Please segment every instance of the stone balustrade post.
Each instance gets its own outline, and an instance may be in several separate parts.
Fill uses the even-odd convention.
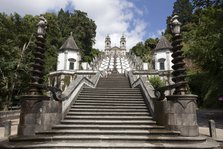
[[[29,91],[27,95],[22,96],[21,102],[21,106],[20,121],[18,127],[18,135],[21,136],[30,136],[35,135],[36,132],[40,131],[49,130],[53,124],[58,124],[61,119],[61,112],[62,108],[61,106],[61,102],[55,101],[50,99],[48,96],[44,95],[43,88],[44,55],[45,49],[45,42],[47,23],[46,19],[42,16],[40,16],[40,20],[38,24],[37,25],[36,42],[36,46],[34,52],[33,50],[34,59],[32,65],[32,74],[31,78],[32,78]]]

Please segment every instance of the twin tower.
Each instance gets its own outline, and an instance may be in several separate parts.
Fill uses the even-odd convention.
[[[105,50],[111,49],[112,48],[111,45],[111,39],[108,34],[107,37],[105,39]],[[121,49],[125,50],[126,48],[126,39],[123,34],[120,40],[120,49]]]

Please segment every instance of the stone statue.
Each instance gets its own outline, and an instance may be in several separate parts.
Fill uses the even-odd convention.
[[[47,25],[47,20],[42,16],[39,17],[40,20],[37,25],[37,36],[40,37],[44,37],[46,33]]]

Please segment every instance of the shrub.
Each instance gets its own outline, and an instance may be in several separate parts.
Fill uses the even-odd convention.
[[[161,77],[155,76],[153,77],[151,77],[148,79],[153,87],[155,88],[153,89],[157,89],[157,88],[165,86],[165,82],[164,81],[159,78]]]

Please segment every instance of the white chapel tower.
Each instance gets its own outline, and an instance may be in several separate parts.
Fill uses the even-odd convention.
[[[67,40],[64,43],[59,50],[58,56],[57,69],[58,70],[78,70],[79,68],[81,58],[80,51],[80,50],[77,45],[71,33],[71,34]]]

